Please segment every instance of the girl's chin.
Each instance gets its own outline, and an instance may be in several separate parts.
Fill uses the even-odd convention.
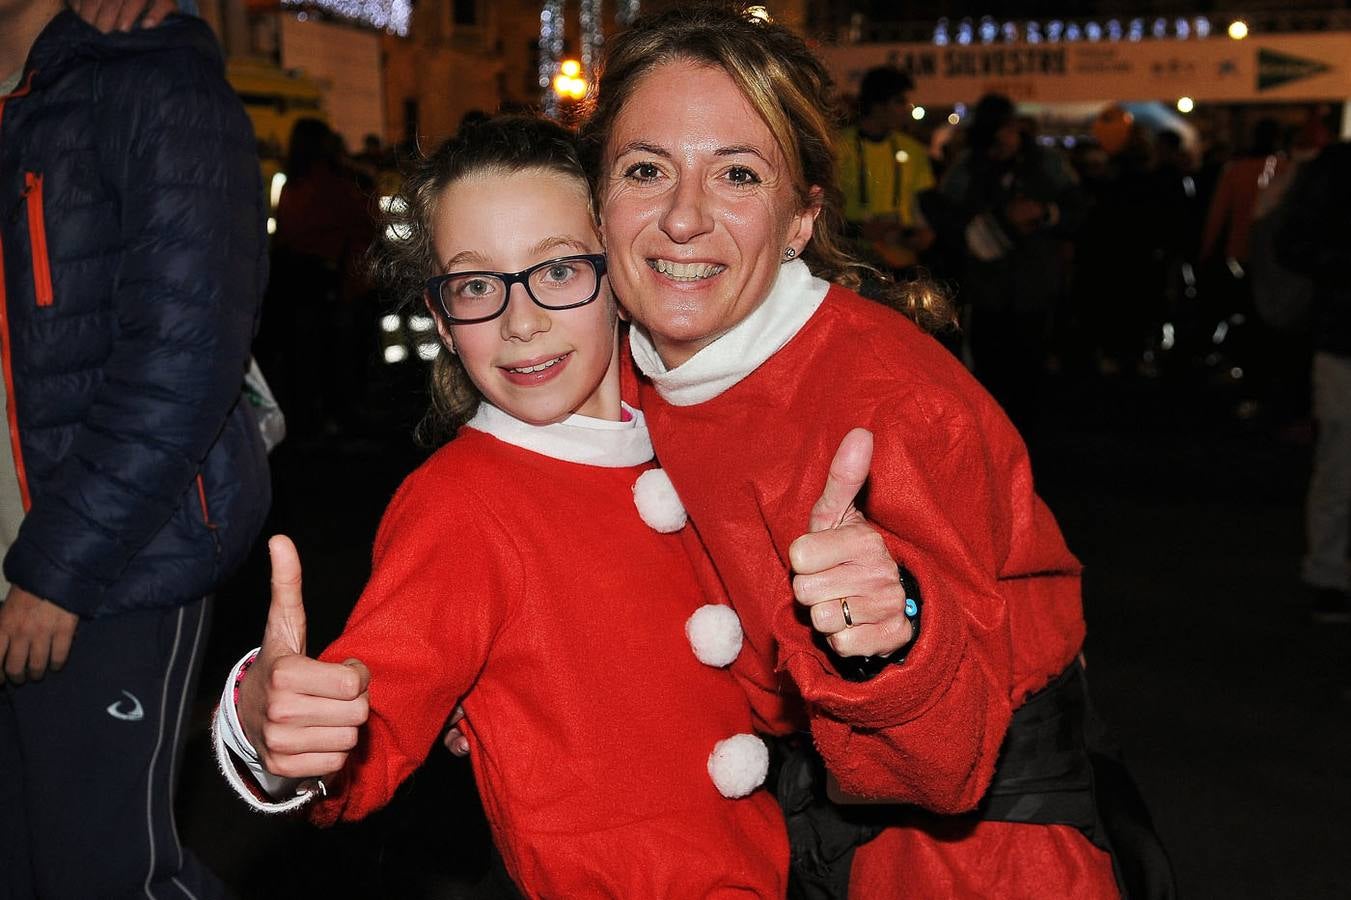
[[[507,410],[513,417],[529,425],[536,426],[545,426],[560,423],[573,414],[573,410],[568,408],[535,408],[527,409],[519,408],[514,411]]]

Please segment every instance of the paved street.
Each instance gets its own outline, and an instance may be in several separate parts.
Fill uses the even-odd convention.
[[[1089,392],[1060,387],[1055,408],[1077,410],[1047,424],[1033,446],[1040,487],[1086,567],[1089,677],[1100,711],[1115,725],[1174,860],[1184,898],[1343,898],[1351,895],[1346,863],[1351,823],[1351,629],[1309,625],[1294,582],[1301,542],[1300,504],[1310,447],[1297,428],[1277,436],[1227,417],[1226,398],[1164,389],[1158,382]],[[302,823],[259,817],[232,800],[211,767],[203,728],[229,663],[259,640],[267,602],[265,563],[258,557],[222,592],[184,772],[180,822],[186,840],[246,898],[493,897],[473,883],[486,873],[487,841],[466,766],[439,751],[389,811],[357,826],[319,832]],[[396,483],[420,458],[406,443],[393,439],[296,444],[279,451],[273,529],[294,535],[305,563],[312,650],[335,634],[362,583],[378,514]],[[409,392],[399,408],[417,408]]]

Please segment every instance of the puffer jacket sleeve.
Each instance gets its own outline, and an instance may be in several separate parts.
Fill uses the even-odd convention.
[[[101,166],[121,199],[121,261],[112,298],[118,336],[104,366],[102,384],[53,480],[34,502],[4,563],[10,581],[83,616],[98,609],[102,594],[180,506],[240,394],[261,295],[264,259],[260,177],[251,125],[224,78],[220,62],[185,45],[145,55],[105,61],[97,77]]]

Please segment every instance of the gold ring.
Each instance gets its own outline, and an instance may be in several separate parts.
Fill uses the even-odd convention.
[[[854,623],[850,611],[847,600],[842,598],[840,601],[842,614],[846,628],[852,627]]]

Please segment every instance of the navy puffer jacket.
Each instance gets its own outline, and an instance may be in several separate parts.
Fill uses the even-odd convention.
[[[86,617],[180,604],[208,594],[243,560],[261,527],[271,495],[266,460],[251,409],[240,393],[265,279],[265,212],[252,127],[224,78],[221,55],[208,28],[198,19],[175,16],[160,28],[104,36],[64,11],[39,35],[17,91],[0,100],[0,240],[4,277],[0,303],[9,432],[28,513],[3,565],[10,582]]]

